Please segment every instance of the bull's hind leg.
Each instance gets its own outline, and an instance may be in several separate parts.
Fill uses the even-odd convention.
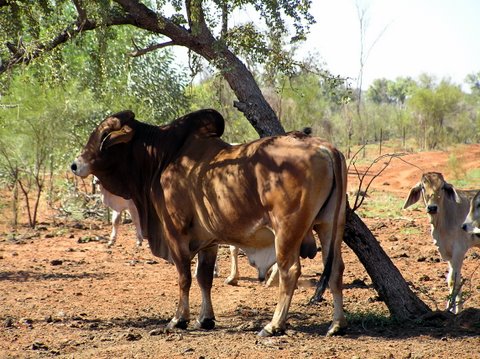
[[[115,244],[119,225],[120,225],[121,218],[122,216],[122,211],[118,212],[112,209],[112,230],[110,235],[110,239],[107,245],[109,247],[113,246]]]
[[[231,245],[229,247],[230,252],[231,268],[231,272],[227,279],[226,278],[225,283],[230,285],[234,285],[234,286],[238,284],[239,275],[238,264],[238,258],[239,248],[235,246]]]
[[[141,224],[138,212],[134,204],[129,207],[129,212],[135,227],[137,240],[136,241],[136,246],[138,247],[142,246],[143,238],[143,236],[141,228]]]
[[[332,270],[329,281],[329,286],[333,299],[334,313],[332,322],[327,332],[327,336],[339,334],[346,328],[347,324],[343,308],[343,274],[345,266],[342,258],[341,247],[343,235],[343,230],[339,228],[340,233],[337,233],[337,238],[334,244],[330,242],[331,234],[331,225],[326,224],[324,225],[316,225],[314,228],[318,235],[321,241],[323,262],[325,266],[330,245],[334,245],[334,257],[332,265]]]
[[[202,295],[202,303],[197,326],[203,329],[213,329],[215,326],[215,320],[211,297],[211,291],[218,248],[218,246],[216,245],[202,250],[198,253],[197,274],[197,281],[200,287]]]
[[[300,256],[299,258],[300,244],[301,240],[296,241],[299,243],[290,242],[291,247],[285,246],[281,234],[277,234],[276,245],[277,262],[279,275],[279,299],[271,322],[264,327],[259,333],[258,335],[264,337],[281,334],[285,333],[288,312],[298,279],[301,273]]]

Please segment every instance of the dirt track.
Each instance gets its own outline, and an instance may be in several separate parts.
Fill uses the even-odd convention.
[[[323,267],[319,258],[302,262],[302,276],[291,307],[287,335],[262,340],[255,335],[270,320],[276,301],[276,288],[266,288],[255,280],[255,273],[244,257],[240,257],[241,279],[237,287],[223,284],[229,268],[227,249],[222,247],[219,258],[221,276],[214,281],[213,298],[218,326],[213,331],[189,330],[166,334],[156,329],[164,327],[173,314],[177,298],[176,272],[174,267],[152,256],[147,247],[136,252],[134,231],[130,224],[122,228],[116,247],[108,249],[105,244],[110,227],[99,221],[87,221],[81,224],[68,220],[54,220],[45,212],[42,217],[43,222],[34,233],[22,227],[14,237],[7,224],[9,207],[4,207],[5,216],[0,221],[0,358],[52,357],[83,358],[173,358],[177,357],[208,358],[279,358],[321,357],[338,358],[441,358],[448,357],[471,358],[480,357],[480,310],[480,250],[471,250],[467,255],[463,272],[471,295],[465,305],[466,312],[457,318],[437,316],[420,320],[416,323],[399,323],[390,319],[385,305],[378,298],[364,269],[350,250],[344,246],[345,272],[345,305],[350,325],[345,336],[330,338],[324,336],[332,316],[331,295],[327,292],[325,301],[316,305],[307,304],[313,293],[313,285]],[[443,309],[447,293],[445,278],[447,264],[442,262],[430,238],[427,220],[421,207],[396,215],[365,219],[385,250],[421,298],[432,308]],[[387,193],[403,199],[419,178],[421,170],[395,159],[389,168],[374,182],[368,202]],[[424,169],[442,171],[447,179],[453,174],[447,165],[449,154],[444,151],[407,155],[406,160]],[[480,144],[456,150],[456,155],[463,169],[480,168]],[[192,318],[198,313],[200,301],[198,286],[194,283],[191,293]]]

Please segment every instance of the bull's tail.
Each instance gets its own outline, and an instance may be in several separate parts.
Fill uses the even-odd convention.
[[[324,266],[324,270],[318,282],[317,283],[315,292],[312,298],[310,299],[310,303],[319,302],[321,301],[324,293],[327,287],[330,276],[332,271],[334,251],[330,249],[327,258],[327,260]],[[329,247],[331,248],[334,246],[332,245]]]
[[[317,284],[315,293],[311,299],[310,303],[321,301],[328,284],[330,278],[335,257],[335,248],[339,218],[343,202],[346,201],[346,183],[343,175],[344,171],[344,159],[342,154],[335,148],[330,148],[329,153],[332,161],[332,165],[334,174],[334,178],[331,191],[324,207],[328,207],[328,202],[336,200],[332,228],[331,239],[323,272]]]

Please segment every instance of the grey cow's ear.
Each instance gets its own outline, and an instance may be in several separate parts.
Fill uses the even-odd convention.
[[[405,209],[417,202],[420,198],[422,190],[423,187],[421,182],[419,182],[411,189],[408,197],[404,204],[403,209]]]
[[[460,203],[461,201],[461,200],[458,194],[452,185],[446,182],[445,182],[443,186],[443,188],[448,198],[455,201],[456,203]]]
[[[102,142],[100,146],[100,151],[107,149],[112,146],[121,143],[128,143],[133,137],[135,131],[129,126],[128,125],[124,125],[120,130],[110,132],[105,138]]]

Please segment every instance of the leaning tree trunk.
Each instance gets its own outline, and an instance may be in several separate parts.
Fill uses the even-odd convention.
[[[380,297],[386,304],[392,316],[398,319],[403,320],[414,319],[430,311],[429,307],[413,293],[399,271],[387,255],[371,232],[360,218],[348,206],[347,211],[347,218],[344,236],[344,242],[351,248],[361,261],[372,280],[374,286]]]

